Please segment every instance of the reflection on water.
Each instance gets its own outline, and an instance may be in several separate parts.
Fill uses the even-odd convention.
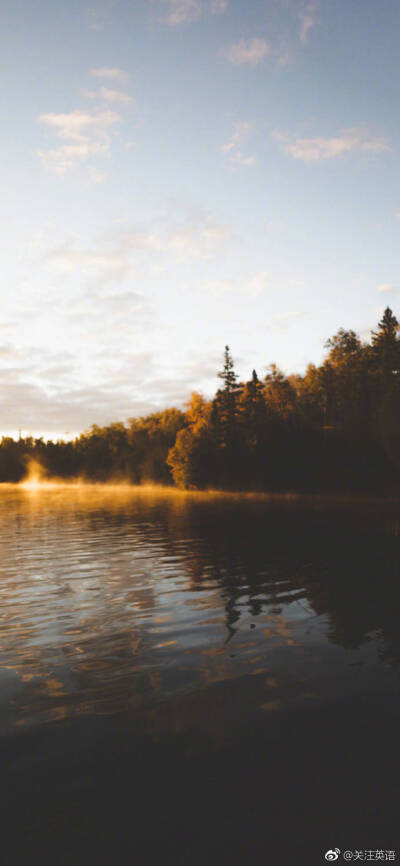
[[[4,743],[17,732],[20,738],[55,721],[58,730],[78,720],[129,720],[136,730],[156,740],[165,735],[206,737],[210,749],[226,747],[233,737],[257,736],[260,753],[284,719],[312,718],[343,701],[352,706],[386,707],[388,717],[398,712],[398,666],[400,661],[399,598],[398,588],[400,539],[396,504],[348,504],[308,500],[212,495],[186,495],[143,490],[80,487],[22,488],[4,486],[0,492],[1,584],[0,633],[0,731]]]
[[[397,579],[397,538],[394,525],[370,551],[368,526],[356,527],[362,541],[353,546],[345,522],[333,532],[326,511],[291,501],[246,500],[229,497],[187,497],[123,490],[57,488],[53,491],[28,491],[9,488],[0,495],[0,526],[2,541],[0,683],[4,683],[0,696],[2,726],[36,723],[80,714],[111,713],[157,702],[220,682],[250,675],[259,680],[251,689],[254,706],[273,709],[293,700],[312,699],[331,686],[330,678],[340,668],[342,688],[356,688],[361,679],[355,665],[367,664],[371,670],[379,658],[395,662],[399,660],[398,597],[392,582]],[[321,672],[321,663],[328,651],[330,665]]]

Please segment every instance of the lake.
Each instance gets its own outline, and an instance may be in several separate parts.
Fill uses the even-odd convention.
[[[0,844],[6,866],[22,864],[162,866],[232,866],[236,864],[319,864],[328,850],[396,849],[400,859],[399,823],[400,503],[190,493],[122,487],[0,486],[1,601],[0,616],[0,742],[3,796]]]

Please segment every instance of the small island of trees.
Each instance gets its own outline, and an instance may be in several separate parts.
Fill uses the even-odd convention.
[[[369,341],[363,343],[353,330],[340,329],[326,344],[327,355],[320,366],[309,365],[304,375],[286,375],[273,363],[264,379],[260,379],[254,370],[248,382],[239,381],[229,347],[225,346],[224,365],[219,375],[220,387],[211,401],[194,392],[185,412],[174,408],[102,427],[95,425],[72,441],[46,441],[27,437],[16,440],[3,436],[0,445],[0,482],[16,482],[23,479],[29,459],[38,460],[48,475],[66,479],[79,477],[92,481],[124,480],[136,484],[148,483],[173,484],[181,488],[317,493],[378,494],[397,495],[400,489],[400,357],[399,322],[388,306]]]

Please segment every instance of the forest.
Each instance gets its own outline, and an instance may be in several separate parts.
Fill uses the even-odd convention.
[[[33,459],[40,463],[46,475],[63,479],[81,478],[97,482],[124,480],[134,484],[155,483],[190,489],[209,489],[366,495],[397,495],[400,481],[400,353],[399,322],[388,306],[369,341],[362,341],[353,330],[340,329],[325,345],[326,355],[320,366],[309,364],[304,375],[286,375],[273,363],[262,380],[254,370],[248,382],[239,381],[229,346],[225,346],[224,363],[219,375],[220,387],[211,401],[194,392],[185,411],[173,408],[101,427],[95,425],[72,441],[54,441],[28,437],[17,440],[3,436],[0,445],[0,482],[18,482],[26,475],[28,463]]]

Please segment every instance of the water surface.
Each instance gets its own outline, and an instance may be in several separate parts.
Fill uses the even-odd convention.
[[[1,586],[0,633],[0,743],[4,769],[4,844],[9,863],[107,864],[176,864],[320,863],[327,848],[396,848],[399,754],[399,505],[289,498],[174,494],[170,492],[93,487],[26,489],[4,485],[0,492]]]

